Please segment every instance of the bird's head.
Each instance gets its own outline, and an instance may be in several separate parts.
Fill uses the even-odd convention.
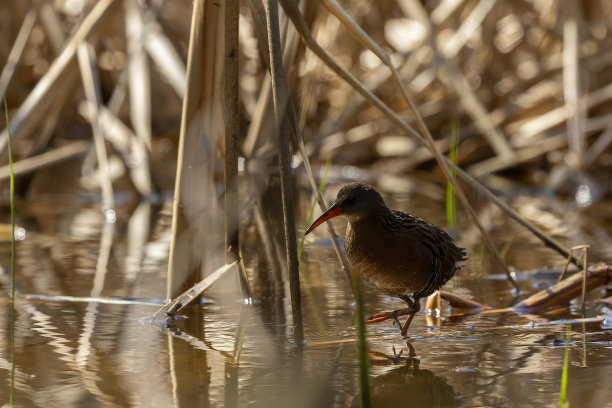
[[[385,202],[379,192],[371,186],[364,183],[356,182],[345,185],[338,193],[335,202],[306,230],[305,234],[308,234],[322,223],[333,218],[341,215],[346,217],[352,223],[356,222],[369,216],[379,209],[387,209]]]

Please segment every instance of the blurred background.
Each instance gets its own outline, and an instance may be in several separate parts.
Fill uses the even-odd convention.
[[[23,0],[0,0],[0,97],[6,97],[15,163],[18,225],[16,359],[8,359],[8,313],[0,317],[2,379],[7,385],[12,361],[17,361],[15,394],[21,406],[219,406],[283,406],[298,399],[303,406],[351,406],[358,392],[352,296],[323,228],[306,241],[302,258],[306,351],[295,352],[278,193],[277,141],[270,87],[255,0],[239,2],[239,201],[242,250],[256,304],[243,306],[235,277],[225,277],[201,303],[190,308],[174,333],[162,333],[138,322],[155,311],[165,298],[183,101],[190,89],[188,55],[193,8],[192,0]],[[523,216],[568,247],[589,243],[589,263],[612,258],[612,69],[612,3],[607,1],[503,0],[376,1],[346,0],[339,5],[390,58],[440,149]],[[469,253],[469,266],[446,287],[450,290],[498,308],[512,305],[518,298],[482,245],[481,235],[458,204],[456,221],[447,219],[447,183],[428,149],[367,100],[309,49],[279,6],[284,68],[291,100],[296,108],[299,128],[317,180],[328,172],[325,198],[329,204],[342,184],[359,179],[379,187],[391,208],[403,209],[451,230]],[[421,365],[406,365],[408,349],[391,326],[367,327],[373,358],[372,389],[426,389],[424,400],[414,401],[415,393],[398,392],[396,400],[421,406],[510,406],[559,400],[566,326],[529,330],[521,326],[532,320],[583,316],[573,307],[550,316],[478,316],[445,320],[442,329],[418,315],[414,324],[414,346]],[[197,149],[186,149],[206,170],[192,176],[204,186],[200,223],[189,221],[207,237],[197,244],[204,276],[224,263],[223,198],[224,153],[222,27],[223,3],[204,2],[206,58],[202,62],[202,114],[206,135]],[[304,1],[298,5],[315,42],[410,126],[417,125],[388,68],[330,12],[335,3]],[[564,265],[564,259],[506,217],[482,195],[466,187],[466,192],[526,293],[539,290],[557,278],[558,272],[544,267]],[[595,325],[572,329],[569,400],[576,406],[609,406],[612,396],[604,378],[610,378],[609,335]],[[298,235],[303,233],[313,200],[302,158],[292,140],[292,165]],[[9,182],[6,117],[0,114],[0,223],[9,223]],[[11,228],[0,229],[0,290],[8,299]],[[366,310],[394,308],[394,300],[366,291]],[[586,315],[596,315],[602,304],[594,302]],[[341,236],[346,221],[333,222]],[[104,303],[104,299],[121,299],[123,304]],[[398,359],[391,347],[406,350]],[[0,404],[9,400],[3,389]],[[199,132],[187,129],[185,138]]]

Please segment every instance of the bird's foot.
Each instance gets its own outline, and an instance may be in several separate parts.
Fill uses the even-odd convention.
[[[393,319],[400,329],[402,325],[397,318],[403,315],[403,310],[396,310],[394,311],[381,312],[373,315],[368,318],[365,323],[368,324],[376,323],[390,319]]]
[[[415,312],[412,307],[411,309],[402,309],[391,311],[382,312],[375,314],[371,316],[366,320],[365,324],[377,323],[389,319],[393,319],[398,326],[401,330],[402,337],[407,337],[407,331],[410,324],[414,316]],[[405,315],[410,315],[406,321],[403,325],[399,322],[398,318]]]

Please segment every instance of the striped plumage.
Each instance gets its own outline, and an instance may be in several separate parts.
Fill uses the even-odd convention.
[[[364,282],[380,292],[403,299],[408,305],[408,309],[380,313],[371,317],[368,322],[372,322],[409,315],[407,322],[401,327],[404,336],[413,317],[420,307],[417,299],[430,295],[446,283],[463,264],[466,254],[463,248],[458,248],[451,237],[441,228],[409,214],[388,208],[379,192],[369,185],[362,183],[352,183],[345,186],[340,190],[334,203],[307,231],[307,234],[324,221],[339,215],[345,216],[349,222],[346,233],[345,248],[351,267],[356,268]]]

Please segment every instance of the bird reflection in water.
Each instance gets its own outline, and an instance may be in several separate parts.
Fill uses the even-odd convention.
[[[448,384],[446,378],[436,375],[433,371],[420,368],[420,359],[416,357],[416,351],[410,342],[405,342],[408,352],[404,355],[404,348],[397,353],[394,347],[392,356],[379,352],[371,352],[370,356],[373,366],[397,366],[381,375],[373,376],[370,384],[373,407],[456,407],[460,406],[461,399],[452,386]],[[356,407],[359,403],[359,398],[354,398],[352,406]]]

